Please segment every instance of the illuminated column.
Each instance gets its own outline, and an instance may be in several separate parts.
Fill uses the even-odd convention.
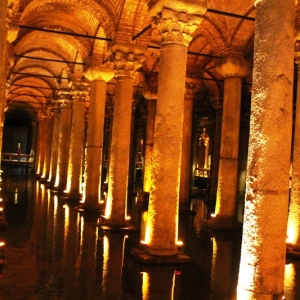
[[[8,0],[2,0],[0,7],[0,38],[1,42],[0,53],[0,66],[1,64],[0,73],[0,157],[2,157],[3,130],[4,122],[4,109],[6,102],[6,92],[7,74],[10,61],[8,55],[8,51],[10,44],[17,38],[19,27],[12,24],[10,21],[14,22],[15,20],[18,25],[20,14],[18,11],[19,8],[17,4],[10,3],[10,8],[8,9]],[[9,12],[10,16],[7,16]]]
[[[149,194],[151,185],[151,176],[152,160],[153,146],[154,140],[153,142],[154,133],[155,117],[156,111],[157,95],[157,91],[153,92],[146,90],[143,94],[144,98],[147,99],[147,121],[146,134],[145,149],[145,153],[144,157],[145,157],[144,167],[143,188],[143,192]],[[149,197],[148,195],[147,198]]]
[[[63,192],[66,186],[68,173],[68,164],[70,144],[71,134],[71,111],[72,103],[70,94],[67,91],[66,93],[62,92],[60,95],[60,99],[61,99],[63,103],[61,106],[61,116],[59,134],[58,158],[57,167],[57,174],[55,180],[55,188],[59,191]]]
[[[218,179],[218,185],[215,212],[215,217],[207,222],[208,226],[218,229],[218,228],[222,229],[226,228],[230,229],[237,224],[235,215],[236,211],[237,188],[238,168],[238,157],[239,143],[240,121],[241,97],[242,79],[247,73],[248,68],[246,63],[242,58],[229,56],[229,57],[222,59],[219,65],[217,65],[217,69],[222,76],[224,76],[224,88],[223,111],[221,135],[221,142]]]
[[[189,200],[191,169],[191,153],[192,131],[192,123],[193,101],[193,96],[194,84],[190,82],[186,82],[186,90],[184,102],[183,128],[182,154],[181,163],[180,191],[179,196],[179,211],[185,211],[189,210]]]
[[[53,123],[53,128],[51,146],[51,153],[50,164],[49,171],[50,169],[48,181],[52,185],[53,185],[55,181],[56,172],[57,168],[58,154],[59,136],[60,120],[61,115],[60,112],[59,103],[56,103],[54,108],[53,111],[54,116],[52,117],[54,118]]]
[[[99,205],[101,189],[102,175],[101,173],[102,167],[104,124],[107,82],[113,78],[114,74],[113,70],[109,68],[95,66],[90,68],[84,75],[88,79],[91,81],[90,101],[89,110],[89,119],[87,133],[86,163],[85,178],[85,189],[83,197],[83,208],[88,209],[99,209]]]
[[[218,99],[211,102],[213,103],[216,112],[215,125],[214,143],[213,150],[211,165],[210,178],[210,200],[213,204],[216,200],[216,196],[218,183],[219,157],[220,157],[221,127],[222,129],[222,101]]]
[[[72,98],[72,109],[71,132],[70,141],[69,156],[69,160],[67,170],[68,173],[67,178],[67,183],[65,192],[68,199],[79,199],[81,196],[82,170],[83,163],[84,137],[85,113],[85,99],[89,92],[89,87],[86,85],[78,83],[73,83],[71,92]]]
[[[291,192],[290,198],[289,209],[288,221],[287,236],[287,250],[289,255],[296,255],[300,257],[300,135],[300,94],[300,65],[299,67],[300,59],[300,38],[299,34],[296,38],[296,43],[295,47],[296,61],[298,68],[297,91],[297,96],[296,111],[295,122],[294,137],[293,146],[292,169]]]
[[[116,44],[114,47],[114,54],[115,74],[116,82],[114,104],[113,121],[111,137],[111,144],[109,164],[108,187],[108,191],[105,216],[107,224],[111,226],[122,226],[126,225],[127,200],[128,178],[130,152],[131,122],[132,110],[133,84],[136,73],[136,69],[140,66],[140,61],[144,58],[143,54],[146,49],[136,47],[130,44]]]
[[[191,35],[198,26],[201,21],[201,14],[205,13],[206,8],[199,5],[178,1],[167,2],[161,1],[157,1],[149,10],[160,33],[162,38],[160,54],[160,70],[158,80],[158,94],[154,134],[153,160],[152,167],[152,181],[150,193],[146,233],[145,250],[149,255],[164,256],[172,256],[178,253],[177,245],[179,202],[180,174],[181,166],[183,123],[187,49],[189,43],[192,38]],[[175,11],[182,5],[188,13]]]
[[[284,273],[286,258],[286,242],[289,187],[289,177],[291,153],[292,119],[293,91],[294,51],[295,1],[291,0],[261,0],[256,2],[256,25],[254,46],[254,63],[250,123],[250,132],[246,182],[245,210],[244,217],[241,257],[238,286],[238,300],[257,299],[280,299],[283,293]]]
[[[236,286],[236,277],[237,273],[235,266],[239,258],[234,250],[238,248],[236,244],[240,245],[240,239],[235,236],[229,235],[225,232],[215,231],[211,231],[210,234],[213,248],[212,249],[212,264],[210,280],[210,299],[235,299],[236,290],[232,288]]]
[[[45,146],[45,136],[46,126],[45,115],[39,115],[38,122],[39,120],[38,131],[38,135],[37,148],[36,155],[37,161],[36,170],[36,174],[38,177],[41,176],[43,169],[44,160]]]
[[[45,150],[43,166],[41,177],[42,180],[47,180],[49,175],[49,171],[51,155],[51,147],[53,127],[54,122],[52,110],[51,112],[49,107],[48,109],[47,107],[47,113],[45,119],[45,131],[44,136]]]

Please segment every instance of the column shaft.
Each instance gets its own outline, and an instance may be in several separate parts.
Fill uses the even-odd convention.
[[[180,171],[181,167],[182,143],[184,99],[186,68],[187,48],[185,45],[173,43],[166,43],[161,45],[160,62],[160,71],[158,79],[158,96],[156,112],[152,170],[152,181],[150,194],[146,235],[147,252],[154,255],[173,255],[177,253],[178,208],[179,204]],[[176,58],[180,56],[180,61]]]
[[[7,15],[7,8],[8,2],[9,1],[5,0],[1,3],[0,12],[0,40],[2,41],[0,49],[0,65],[2,66],[0,69],[0,155],[2,152],[3,133],[4,119],[4,109],[6,101],[6,92],[7,70],[6,65],[7,67],[7,38],[8,30],[6,17]]]
[[[220,107],[216,107],[216,113],[215,126],[214,139],[213,150],[211,166],[210,177],[210,200],[212,203],[216,201],[217,188],[218,184],[218,172],[219,168],[220,148],[221,139],[222,117],[222,111]]]
[[[155,99],[150,99],[152,100],[147,100],[147,124],[146,133],[145,154],[144,172],[143,185],[143,191],[147,193],[151,192],[150,191],[151,183],[152,156],[154,139],[153,141],[154,133],[155,118],[156,110],[156,104],[157,100]]]
[[[44,139],[45,145],[45,150],[44,159],[42,176],[41,177],[46,180],[47,180],[49,176],[49,172],[51,155],[51,149],[52,143],[51,145],[52,139],[53,126],[54,122],[53,115],[48,115],[45,121],[46,122],[45,127],[45,135]]]
[[[54,114],[54,120],[52,137],[51,146],[50,170],[48,182],[49,180],[50,184],[54,184],[56,175],[58,158],[58,153],[59,137],[60,119],[61,117],[60,110],[56,110]]]
[[[69,195],[66,196],[69,198],[80,198],[81,194],[82,172],[83,152],[84,144],[83,146],[84,136],[85,114],[85,105],[84,101],[86,96],[74,96],[73,99],[72,112],[71,131],[69,155],[68,170],[67,184],[65,192]]]
[[[284,285],[284,269],[286,261],[286,240],[289,187],[289,176],[291,151],[293,88],[294,54],[295,0],[262,0],[256,2],[256,21],[253,76],[249,146],[247,168],[245,206],[241,258],[238,285],[238,300],[254,299],[278,299],[282,297]]]
[[[291,193],[289,208],[288,222],[287,235],[287,241],[292,249],[287,250],[293,250],[298,252],[298,255],[300,255],[300,131],[299,133],[300,127],[300,69],[298,64],[297,98],[296,111],[295,123],[294,136],[293,147],[292,170]]]
[[[111,140],[111,149],[109,165],[108,193],[106,211],[106,220],[109,225],[118,226],[125,225],[127,202],[128,176],[129,168],[129,159],[131,128],[132,105],[133,85],[133,78],[129,76],[117,76],[116,88],[115,92],[114,105],[113,122]]]
[[[71,104],[66,104],[61,110],[61,117],[59,135],[58,159],[57,172],[55,186],[59,191],[63,191],[66,187],[68,172],[68,162],[70,145],[71,131]]]
[[[193,103],[193,99],[190,97],[184,100],[184,110],[183,133],[182,152],[181,169],[180,188],[179,203],[179,207],[180,211],[185,211],[189,209],[188,205],[189,205],[190,180],[191,178],[191,155],[192,133],[192,121]]]
[[[100,198],[101,186],[101,176],[103,148],[104,120],[105,112],[106,90],[106,81],[102,80],[94,80],[91,85],[90,103],[89,110],[89,119],[87,137],[86,163],[85,180],[85,185],[84,208],[98,208]]]
[[[240,123],[241,91],[241,77],[225,77],[224,82],[224,93],[223,112],[222,125],[221,142],[219,166],[218,185],[216,204],[216,208],[215,212],[218,217],[231,220],[235,217],[237,188],[238,162],[239,139]]]
[[[37,165],[36,174],[37,176],[41,176],[42,174],[44,162],[45,146],[45,142],[44,137],[45,139],[45,133],[46,121],[44,117],[43,117],[39,119],[38,133],[37,150],[36,156],[37,158]]]

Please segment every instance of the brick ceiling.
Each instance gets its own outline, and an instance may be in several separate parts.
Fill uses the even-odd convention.
[[[55,100],[61,83],[61,77],[68,77],[73,81],[80,78],[88,66],[92,56],[96,56],[104,61],[109,59],[109,48],[114,41],[130,43],[147,47],[145,60],[139,74],[136,79],[135,86],[141,89],[147,84],[158,85],[153,79],[159,70],[159,44],[155,38],[155,31],[151,26],[151,19],[148,13],[148,0],[50,0],[8,0],[10,19],[9,33],[11,37],[17,34],[9,49],[9,58],[7,104],[9,110],[24,110],[36,114],[44,113],[48,104]],[[207,9],[203,20],[194,34],[188,49],[187,74],[188,80],[196,83],[196,94],[208,93],[218,98],[222,92],[222,82],[214,67],[219,57],[231,54],[243,56],[251,62],[253,50],[253,42],[255,10],[253,0],[207,0]],[[108,83],[108,93],[111,97],[114,92],[114,80]],[[251,84],[251,73],[246,80]]]

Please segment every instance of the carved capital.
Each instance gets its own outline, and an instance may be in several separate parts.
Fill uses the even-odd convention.
[[[298,33],[295,39],[295,61],[298,65],[299,67],[300,61],[300,33]]]
[[[212,101],[211,102],[216,111],[221,111],[223,108],[223,103],[222,99],[218,98],[214,98],[210,100]]]
[[[59,91],[58,95],[58,99],[57,101],[59,104],[60,109],[69,108],[71,108],[72,104],[72,94],[71,96],[70,92],[63,91]]]
[[[85,99],[87,95],[89,95],[90,90],[90,86],[86,84],[80,83],[73,83],[70,93],[73,99],[79,99],[83,100]]]
[[[246,60],[241,57],[235,56],[228,56],[220,59],[216,64],[216,69],[218,73],[224,77],[243,77],[247,75],[249,71],[249,64]]]
[[[91,81],[98,80],[102,80],[106,82],[109,82],[114,76],[113,64],[111,62],[107,62],[104,64],[99,63],[97,60],[93,60],[92,58],[90,59],[91,63],[90,65],[84,73],[85,78],[86,78]]]
[[[140,68],[145,58],[146,47],[137,46],[132,44],[120,43],[116,43],[110,50],[112,53],[112,62],[114,66],[115,77],[123,76],[127,76],[135,78],[138,68]]]
[[[153,27],[159,31],[161,38],[161,43],[165,44],[166,43],[174,43],[183,45],[188,46],[191,40],[192,40],[192,36],[193,32],[197,29],[202,20],[202,16],[196,15],[191,15],[187,13],[183,12],[178,12],[172,9],[165,8],[155,17],[153,17]]]
[[[18,26],[21,15],[21,14],[19,11],[19,6],[16,4],[15,3],[12,9],[10,8],[7,9],[7,23],[8,29],[7,36],[7,40],[9,43],[13,43],[16,39],[18,35],[19,31],[19,26]]]

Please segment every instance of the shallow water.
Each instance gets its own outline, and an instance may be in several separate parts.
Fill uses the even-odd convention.
[[[96,226],[98,215],[79,213],[76,209],[76,204],[66,202],[32,177],[17,173],[4,173],[1,191],[9,228],[0,230],[0,241],[5,241],[4,253],[8,263],[4,265],[0,279],[0,300],[10,299],[14,300],[67,299],[73,300],[94,299],[117,300],[121,299],[142,300],[150,299],[157,300],[182,300],[207,299],[234,300],[237,282],[240,255],[241,233],[219,233],[207,230],[204,225],[209,210],[202,199],[192,199],[191,207],[195,214],[180,215],[179,239],[183,241],[183,252],[192,258],[192,263],[164,266],[140,264],[130,253],[131,248],[139,246],[139,230],[117,232],[105,231]],[[300,265],[299,261],[292,261],[286,266],[285,287],[286,300],[300,299],[299,281]],[[146,212],[133,200],[131,209],[133,222],[137,229],[142,225]]]

